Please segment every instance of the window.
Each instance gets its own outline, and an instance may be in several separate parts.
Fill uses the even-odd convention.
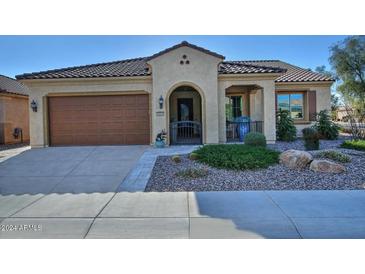
[[[278,94],[277,97],[277,109],[280,110],[285,110],[289,111],[292,118],[295,119],[303,119],[304,117],[304,109],[303,104],[304,98],[303,93],[291,93],[289,94]]]
[[[233,121],[235,118],[243,116],[242,115],[242,96],[229,96],[231,97],[226,97],[226,119],[229,121]]]

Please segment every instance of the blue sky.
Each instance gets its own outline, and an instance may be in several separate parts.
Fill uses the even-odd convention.
[[[65,67],[120,60],[130,58],[148,56],[180,42],[184,40],[216,52],[225,56],[227,60],[279,59],[306,68],[313,68],[324,64],[328,69],[329,47],[339,41],[343,40],[346,36],[0,36],[0,74],[13,77],[18,74]]]

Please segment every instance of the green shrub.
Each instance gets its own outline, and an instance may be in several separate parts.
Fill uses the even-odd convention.
[[[319,148],[319,135],[317,131],[313,128],[304,128],[302,131],[303,135],[304,143],[306,150],[318,150]]]
[[[277,112],[276,119],[276,135],[278,140],[285,141],[293,141],[296,139],[297,131],[293,120],[290,116],[289,112],[285,110],[280,110]]]
[[[322,110],[317,114],[315,123],[313,126],[314,130],[315,128],[319,134],[320,138],[324,139],[333,140],[337,139],[339,134],[339,126],[334,123],[331,119],[330,115],[329,115],[327,110]]]
[[[207,169],[197,168],[189,168],[176,172],[175,175],[180,177],[193,179],[194,178],[199,178],[204,177],[208,175],[208,171]]]
[[[176,163],[180,163],[181,161],[181,159],[179,155],[174,155],[173,157],[172,155],[172,159],[171,157],[172,161],[174,161]]]
[[[265,148],[265,147],[234,144],[235,145],[207,145],[202,147],[195,151],[198,156],[198,161],[209,165],[218,168],[241,170],[251,169],[266,168],[271,165],[278,163],[279,159],[279,152]]]
[[[365,151],[365,140],[347,140],[342,143],[341,147],[345,148],[358,150]]]
[[[244,137],[244,142],[246,145],[255,146],[259,146],[266,147],[266,139],[264,134],[257,132],[249,132],[251,133],[247,133]]]
[[[191,154],[190,152],[189,159],[192,160],[197,160],[199,156],[198,155],[197,153],[192,152]]]
[[[327,151],[322,151],[317,154],[316,153],[316,157],[323,158],[325,158],[333,160],[338,162],[345,163],[351,162],[351,158],[347,155],[337,151],[333,150],[325,150]]]

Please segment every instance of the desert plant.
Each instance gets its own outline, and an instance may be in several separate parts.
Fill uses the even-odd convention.
[[[365,151],[365,140],[347,140],[342,143],[341,147],[351,149]]]
[[[244,137],[244,142],[246,145],[255,146],[259,146],[266,147],[266,139],[264,134],[257,132],[248,132]]]
[[[337,125],[332,121],[330,116],[327,110],[323,110],[316,114],[316,121],[313,127],[318,133],[320,138],[324,139],[333,140],[337,139],[339,134],[339,126]]]
[[[286,110],[280,110],[277,112],[276,119],[276,131],[277,139],[283,141],[294,141],[296,138],[297,131],[296,130],[293,119],[290,117],[290,113]]]
[[[190,152],[189,159],[192,160],[197,160],[198,158],[198,154],[193,152],[191,154]]]
[[[316,154],[316,157],[321,158],[325,158],[333,160],[338,162],[345,163],[351,162],[351,158],[347,155],[337,151],[333,150],[324,150],[326,151],[322,151]]]
[[[172,159],[171,157],[172,161],[174,161],[176,163],[180,163],[181,161],[181,159],[179,155],[174,155],[173,157],[172,155]]]
[[[176,173],[175,174],[175,175],[180,177],[193,179],[196,178],[200,178],[208,175],[208,170],[203,168],[186,168],[188,169],[181,170]]]
[[[198,155],[198,161],[209,165],[218,168],[241,170],[251,169],[266,168],[271,165],[278,163],[279,159],[279,152],[262,147],[235,144],[233,145],[205,145],[194,152]]]
[[[304,147],[305,145],[306,150],[318,150],[319,148],[319,135],[316,129],[308,127],[309,128],[305,128],[302,130],[304,142]]]

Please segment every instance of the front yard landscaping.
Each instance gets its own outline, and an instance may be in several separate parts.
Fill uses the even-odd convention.
[[[344,148],[359,150],[361,150],[365,151],[365,140],[346,140],[341,146]]]
[[[320,140],[320,150],[308,151],[313,163],[325,165],[329,162],[343,166],[345,170],[338,173],[320,172],[321,166],[316,170],[308,165],[303,169],[296,169],[290,168],[279,162],[279,154],[290,149],[305,150],[303,141],[299,139],[292,142],[279,141],[275,144],[264,147],[241,145],[209,145],[201,147],[192,155],[179,155],[179,161],[173,161],[171,156],[159,156],[156,162],[150,179],[144,191],[221,191],[244,190],[329,190],[352,189],[365,189],[365,152],[341,147],[345,140]]]
[[[279,159],[279,152],[262,147],[258,146],[254,146],[242,145],[232,144],[234,145],[206,145],[195,151],[197,155],[197,160],[213,167],[220,168],[239,170],[255,169],[262,168],[266,168],[273,164],[278,163]]]

